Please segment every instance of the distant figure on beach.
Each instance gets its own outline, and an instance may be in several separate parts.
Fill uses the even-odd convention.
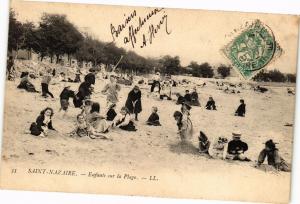
[[[222,160],[226,159],[227,150],[228,142],[227,138],[223,137],[219,137],[213,144],[212,148],[210,148],[210,152],[209,150],[211,156],[216,159],[224,159]]]
[[[81,82],[80,76],[81,74],[80,69],[78,66],[75,73],[75,77],[74,82],[77,83]],[[90,80],[93,81],[93,80],[94,79]]]
[[[113,122],[113,127],[118,127],[123,130],[130,131],[135,131],[137,130],[135,126],[131,116],[130,113],[126,107],[122,107],[119,114],[116,116]]]
[[[102,91],[102,94],[106,94],[107,98],[107,106],[108,108],[110,104],[115,104],[119,101],[118,98],[118,93],[121,89],[121,86],[117,84],[116,80],[114,75],[111,75],[110,78],[110,83],[106,84]]]
[[[54,113],[52,108],[47,107],[39,113],[41,114],[37,117],[36,122],[31,124],[30,129],[31,134],[35,136],[40,136],[44,137],[47,136],[48,132],[48,130],[55,130],[52,125],[52,117]]]
[[[239,133],[232,133],[232,140],[228,143],[228,147],[227,152],[226,159],[233,160],[247,161],[251,161],[251,160],[247,158],[244,154],[248,149],[248,147],[247,143],[243,142],[241,139],[241,134]]]
[[[191,99],[191,105],[194,106],[200,106],[199,98],[196,87],[195,88],[194,86],[193,91],[190,95]]]
[[[235,113],[235,117],[236,116],[244,117],[246,112],[246,104],[245,104],[243,99],[241,99],[240,102],[240,104]]]
[[[61,106],[59,111],[63,110],[66,113],[68,109],[69,105],[69,100],[70,98],[74,98],[75,96],[75,95],[74,91],[70,90],[70,86],[66,86],[63,90],[60,95],[60,102]]]
[[[146,124],[152,126],[161,126],[159,119],[159,116],[157,112],[158,112],[158,108],[156,107],[152,107],[152,112],[147,121]]]
[[[164,81],[164,82],[161,87],[160,92],[160,98],[162,101],[165,97],[167,100],[171,100],[171,85],[169,81]]]
[[[212,96],[210,96],[208,102],[207,100],[206,109],[209,110],[216,110],[216,107],[215,102]]]
[[[150,91],[152,92],[156,91],[154,90],[156,86],[158,88],[157,92],[158,91],[159,94],[161,89],[160,80],[160,74],[158,71],[154,76],[152,80],[153,80],[152,84],[151,85]]]
[[[49,84],[52,78],[52,71],[53,70],[49,69],[44,74],[42,77],[41,85],[42,89],[42,96],[46,98],[48,94],[53,98],[54,98],[53,94],[49,91]]]
[[[266,157],[267,159],[268,165],[274,166],[273,167],[277,170],[281,171],[290,172],[291,170],[291,166],[279,155],[279,151],[276,147],[276,143],[273,142],[273,140],[267,140],[265,144],[265,148],[260,152],[257,163],[256,167],[262,166],[260,165],[263,164],[265,160]]]
[[[29,81],[29,73],[27,72],[22,72],[20,77],[21,79],[20,83],[17,87],[17,88],[22,89],[24,89],[29,92],[38,92],[35,88],[33,84]]]
[[[181,104],[185,102],[185,98],[179,93],[176,93],[177,99],[176,103],[177,105]]]
[[[10,80],[14,80],[15,76],[14,75],[15,70],[14,69],[14,61],[13,56],[9,56],[7,60],[7,79]]]
[[[200,154],[209,155],[210,142],[204,132],[200,131],[200,135],[198,136],[199,144],[199,152]]]
[[[191,99],[191,94],[190,94],[188,89],[187,91],[186,89],[184,98],[186,103],[191,104],[192,98]]]
[[[125,106],[128,110],[130,113],[135,115],[135,120],[138,121],[138,114],[142,111],[141,96],[141,92],[138,86],[134,86],[134,87],[129,93],[126,101]]]

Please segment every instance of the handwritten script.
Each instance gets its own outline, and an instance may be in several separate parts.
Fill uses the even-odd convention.
[[[164,30],[167,35],[172,34],[168,27],[168,16],[163,8],[155,8],[144,17],[137,16],[137,11],[135,10],[128,15],[124,14],[125,19],[124,19],[123,23],[116,26],[110,23],[110,29],[112,37],[114,41],[118,38],[123,37],[123,44],[131,44],[132,48],[135,48],[135,46],[140,46],[140,48],[145,48],[148,44],[152,44],[156,36],[160,30]],[[154,16],[160,16],[158,22],[153,23]],[[144,27],[146,27],[146,32],[143,30]]]

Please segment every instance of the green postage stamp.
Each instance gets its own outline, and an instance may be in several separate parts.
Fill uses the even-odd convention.
[[[262,23],[260,20],[256,20],[246,28],[226,46],[223,50],[224,53],[238,72],[246,79],[250,79],[257,73],[267,65],[275,58],[281,55],[282,51],[279,45],[275,40],[274,34],[270,28]]]

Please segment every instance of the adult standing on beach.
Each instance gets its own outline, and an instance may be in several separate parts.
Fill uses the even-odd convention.
[[[138,121],[138,114],[142,111],[141,96],[141,92],[138,86],[134,86],[134,87],[129,93],[126,102],[125,106],[129,111],[131,114],[135,114],[135,120]]]

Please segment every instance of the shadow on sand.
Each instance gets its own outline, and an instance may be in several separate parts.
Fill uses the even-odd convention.
[[[199,155],[198,150],[197,146],[196,148],[192,143],[185,141],[187,142],[181,142],[173,144],[170,144],[169,147],[170,151],[174,153],[181,154],[190,154]]]

